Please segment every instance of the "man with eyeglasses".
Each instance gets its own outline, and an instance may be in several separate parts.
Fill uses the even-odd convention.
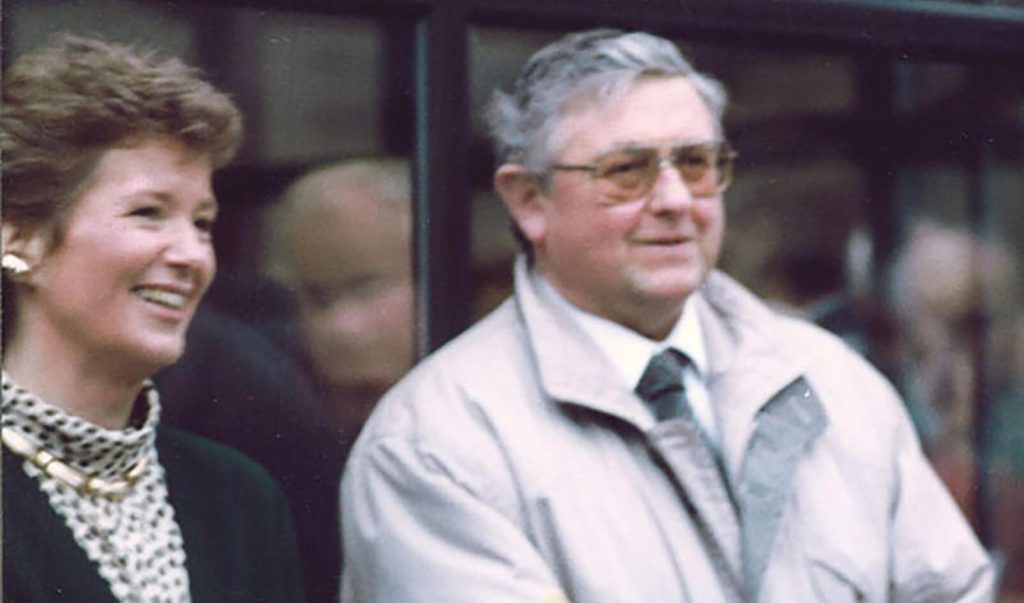
[[[358,442],[343,482],[344,602],[716,602],[990,601],[993,575],[985,553],[923,457],[901,402],[881,376],[839,341],[815,327],[778,315],[725,275],[714,271],[724,232],[723,194],[731,181],[733,158],[720,123],[726,97],[719,83],[695,71],[670,42],[647,34],[599,30],[566,36],[534,54],[509,94],[496,93],[489,117],[501,164],[493,178],[525,251],[515,266],[515,295],[499,309],[424,362],[382,400]]]

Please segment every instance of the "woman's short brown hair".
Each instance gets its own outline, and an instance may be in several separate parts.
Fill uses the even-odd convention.
[[[18,227],[48,227],[58,244],[63,221],[103,152],[114,147],[134,144],[149,136],[167,136],[180,141],[198,153],[208,154],[217,168],[232,160],[241,139],[241,115],[233,101],[202,78],[199,72],[175,58],[160,55],[153,51],[63,33],[48,45],[18,59],[4,74],[0,120],[0,149],[2,156],[3,220]]]

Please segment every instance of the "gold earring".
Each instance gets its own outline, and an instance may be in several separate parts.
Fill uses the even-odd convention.
[[[4,253],[0,259],[0,266],[5,274],[11,277],[18,277],[23,276],[29,272],[30,268],[28,264],[24,259],[17,255],[12,253]]]

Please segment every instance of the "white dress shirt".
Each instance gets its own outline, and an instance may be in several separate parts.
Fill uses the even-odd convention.
[[[700,323],[692,304],[687,301],[679,319],[664,340],[654,341],[620,324],[584,311],[571,303],[537,270],[531,270],[536,289],[545,301],[560,307],[570,315],[617,370],[624,384],[630,389],[635,390],[651,357],[667,348],[673,348],[687,355],[691,362],[684,370],[683,378],[689,403],[698,422],[711,444],[717,451],[719,436],[716,418],[705,382],[707,359]]]

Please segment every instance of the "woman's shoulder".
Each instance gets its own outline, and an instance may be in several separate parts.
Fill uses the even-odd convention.
[[[185,543],[187,564],[194,592],[203,591],[203,600],[230,601],[304,601],[301,571],[289,509],[280,488],[263,468],[240,452],[202,437],[170,427],[160,426],[157,431],[157,452],[166,477],[168,496]]]
[[[261,492],[275,499],[280,493],[279,486],[264,468],[246,455],[230,447],[189,432],[162,425],[157,428],[156,446],[160,462],[166,471],[169,488],[199,489],[209,494],[219,491],[235,492],[238,496]]]

